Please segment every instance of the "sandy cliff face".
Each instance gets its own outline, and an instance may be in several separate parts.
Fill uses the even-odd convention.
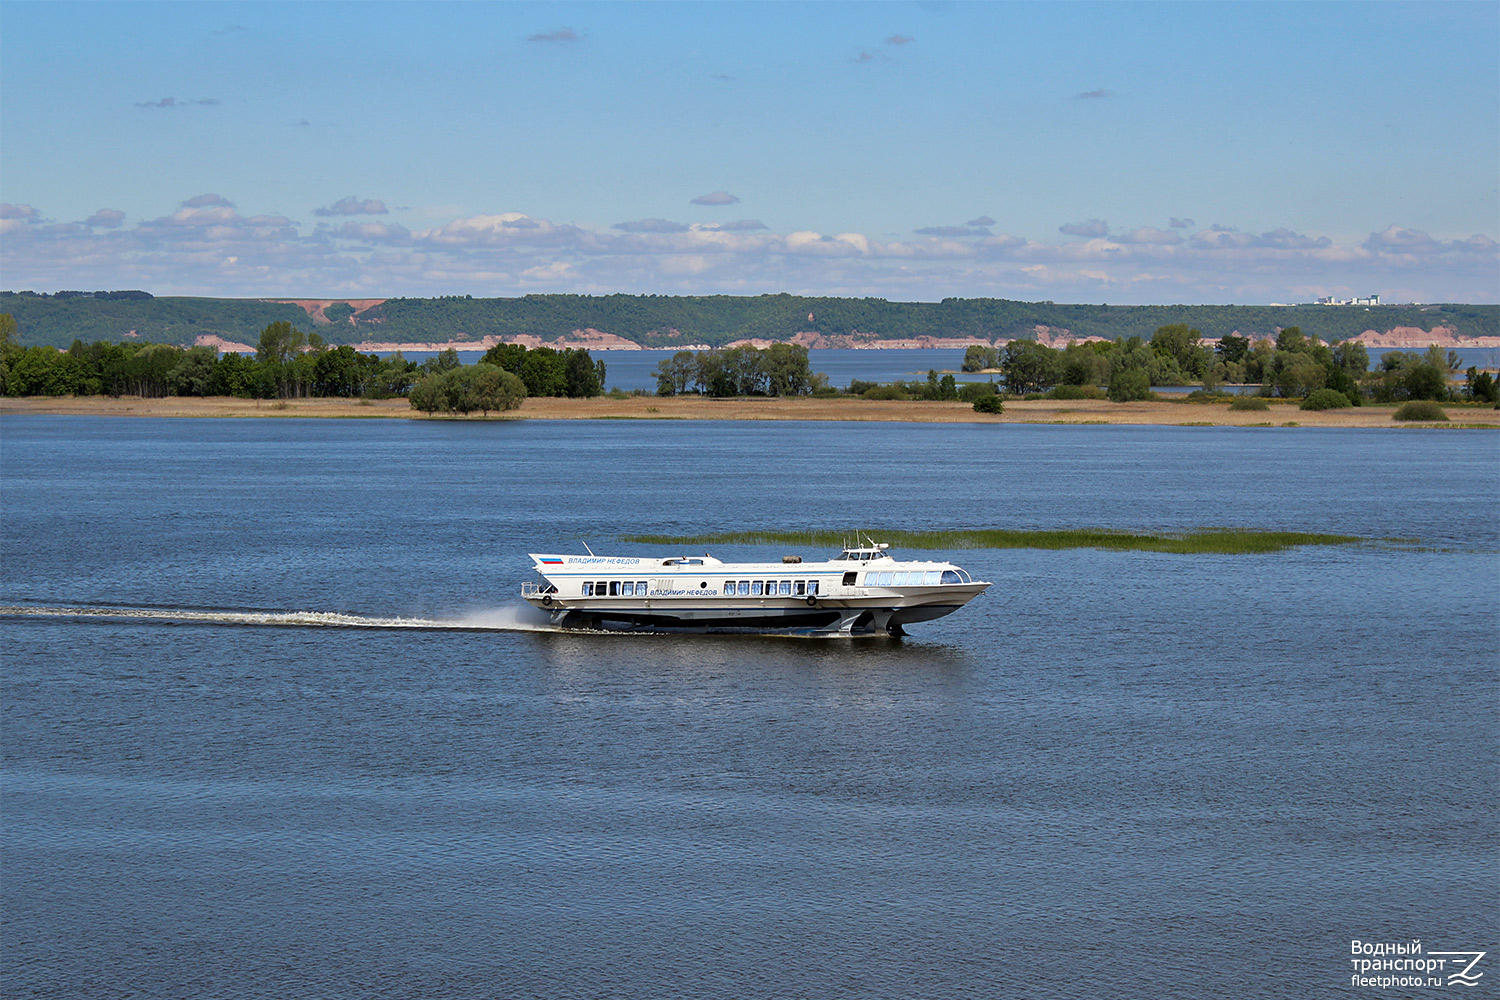
[[[559,350],[573,349],[638,351],[645,349],[632,341],[588,327],[548,341],[532,335],[520,335],[509,338],[494,335],[472,340],[456,340],[444,342],[410,342],[406,343],[365,341],[351,345],[359,352],[424,351],[440,351],[450,349],[465,351],[486,351],[500,343],[516,343],[530,348],[547,347]]]
[[[1381,349],[1402,348],[1424,348],[1433,344],[1445,348],[1479,348],[1500,347],[1500,337],[1491,336],[1462,338],[1457,336],[1454,328],[1438,325],[1427,331],[1419,327],[1396,327],[1386,331],[1367,330],[1356,338],[1368,347]]]
[[[263,301],[295,305],[303,309],[316,323],[330,323],[324,312],[327,307],[344,302],[352,307],[356,313],[388,301],[382,297],[378,299],[334,299],[322,300],[300,299],[268,299]],[[353,316],[348,320],[353,326]]]

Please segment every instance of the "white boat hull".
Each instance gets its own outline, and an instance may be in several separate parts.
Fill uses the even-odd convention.
[[[587,629],[784,631],[831,635],[902,634],[906,625],[938,619],[956,611],[990,587],[949,563],[897,562],[874,548],[854,551],[878,553],[857,561],[848,555],[828,562],[727,564],[708,556],[667,559],[533,555],[541,580],[523,587],[523,598],[550,615],[554,625]]]

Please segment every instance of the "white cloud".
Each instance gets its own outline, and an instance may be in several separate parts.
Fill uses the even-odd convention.
[[[387,214],[388,210],[384,202],[378,199],[369,199],[361,200],[351,195],[340,199],[331,205],[315,209],[313,214],[326,217],[333,216],[368,214]]]
[[[570,27],[563,27],[552,31],[534,34],[528,37],[529,42],[545,43],[565,45],[579,42],[585,37],[583,33],[576,31]]]
[[[682,224],[659,218],[650,218],[640,220],[618,223],[611,228],[628,233],[680,233],[688,231],[688,227]]]
[[[1074,223],[1068,223],[1060,226],[1058,231],[1064,234],[1085,237],[1102,237],[1108,235],[1108,225],[1104,220],[1093,218],[1084,222]]]
[[[722,206],[736,203],[740,201],[738,197],[726,191],[720,190],[692,198],[690,204],[706,206]]]
[[[392,222],[341,212],[311,227],[274,213],[242,213],[228,197],[210,192],[186,199],[174,213],[133,223],[118,209],[101,209],[84,222],[55,223],[37,206],[21,203],[0,205],[0,264],[10,288],[141,287],[160,294],[252,296],[336,293],[361,296],[449,294],[506,295],[531,291],[759,294],[780,291],[932,300],[950,295],[1091,301],[1305,301],[1307,287],[1351,288],[1431,301],[1494,301],[1500,282],[1500,247],[1485,235],[1438,237],[1396,224],[1355,243],[1281,227],[1254,234],[1220,225],[1191,234],[1145,226],[1112,236],[1101,219],[1069,224],[1051,243],[988,230],[988,216],[891,240],[866,232],[773,231],[757,220],[687,225],[651,218],[596,229],[513,212],[449,217],[448,222],[414,232]]]
[[[136,102],[135,107],[164,109],[169,108],[178,108],[194,106],[218,106],[221,102],[218,98],[178,99],[171,96],[167,96],[155,101]]]
[[[85,221],[84,225],[105,228],[117,228],[122,224],[126,214],[122,211],[106,208],[101,208],[92,215]]]
[[[1183,242],[1182,238],[1179,234],[1151,227],[1141,227],[1126,233],[1113,237],[1114,241],[1122,244],[1145,245],[1171,245]]]

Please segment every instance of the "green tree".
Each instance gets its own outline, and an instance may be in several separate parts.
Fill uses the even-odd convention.
[[[693,351],[677,351],[669,358],[661,359],[656,368],[657,396],[673,396],[685,393],[695,380],[697,365]]]
[[[762,354],[761,361],[767,390],[774,396],[794,396],[808,394],[812,389],[815,381],[810,366],[810,357],[808,349],[802,345],[786,343],[771,344]]]
[[[520,374],[529,396],[538,397],[566,395],[567,386],[566,358],[551,347],[538,347],[527,351],[522,363]]]
[[[374,377],[380,366],[380,359],[375,355],[361,355],[347,344],[319,353],[313,362],[312,384],[314,395],[336,397],[357,397],[364,394],[366,386]]]
[[[217,396],[229,396],[245,398],[254,398],[260,395],[257,366],[251,359],[231,351],[219,359],[212,372],[209,394]]]
[[[1088,343],[1073,342],[1062,350],[1059,379],[1060,384],[1097,386],[1108,382],[1110,366],[1107,352],[1115,347],[1112,342],[1102,342],[1108,346],[1105,353],[1096,348],[1100,342]]]
[[[489,349],[481,359],[481,363],[491,364],[499,367],[514,374],[520,375],[527,350],[523,344],[513,343],[500,343]]]
[[[456,350],[452,348],[447,348],[422,363],[422,370],[431,373],[440,374],[455,370],[460,367],[462,363]]]
[[[290,361],[306,344],[306,335],[286,321],[278,321],[270,324],[262,331],[258,345],[256,360],[263,364],[281,365]]]
[[[1357,406],[1362,405],[1362,395],[1359,387],[1354,378],[1347,369],[1341,366],[1336,366],[1327,373],[1326,384],[1327,388],[1343,393],[1352,405]]]
[[[408,393],[408,400],[411,407],[421,412],[430,413],[436,412],[444,403],[439,385],[441,375],[429,374],[417,380],[411,387]]]
[[[1327,371],[1307,350],[1287,351],[1278,349],[1272,357],[1270,377],[1264,385],[1282,397],[1303,397],[1326,385]]]
[[[967,347],[961,369],[965,373],[978,372],[998,367],[999,359],[999,353],[996,348],[986,345],[975,344]]]
[[[1242,363],[1251,346],[1250,338],[1234,334],[1226,334],[1220,338],[1216,351],[1220,361],[1227,364]]]
[[[196,346],[184,352],[167,376],[168,389],[175,396],[206,396],[212,393],[214,371],[218,361],[217,351],[211,346]]]
[[[1308,345],[1307,339],[1300,328],[1296,326],[1289,326],[1279,331],[1275,341],[1275,346],[1277,351],[1294,352],[1305,350]]]
[[[1487,372],[1481,371],[1472,366],[1467,369],[1466,376],[1465,393],[1468,398],[1480,402],[1495,403],[1500,402],[1500,384]]]
[[[1336,343],[1332,346],[1334,364],[1356,378],[1366,373],[1369,368],[1369,357],[1367,348],[1361,341],[1347,340]]]
[[[974,403],[987,396],[994,396],[998,394],[998,388],[994,382],[967,382],[958,388],[958,397],[962,402]]]
[[[603,393],[603,384],[601,368],[602,362],[597,366],[590,357],[589,352],[583,348],[564,351],[564,366],[565,394],[570,398],[593,397]]]
[[[1145,368],[1128,368],[1117,371],[1110,379],[1107,394],[1109,399],[1116,402],[1124,402],[1150,399],[1152,396],[1150,379]]]
[[[1019,395],[1045,391],[1057,382],[1060,371],[1059,352],[1030,340],[1011,340],[1003,351],[999,367],[1008,392]]]
[[[1426,362],[1408,366],[1404,373],[1402,383],[1405,399],[1443,401],[1448,398],[1447,383],[1447,370]]]
[[[474,404],[486,417],[490,411],[504,411],[518,408],[527,396],[525,385],[519,376],[493,365],[481,363],[466,371]]]
[[[381,398],[397,397],[407,394],[417,378],[418,366],[413,362],[407,361],[399,350],[379,361],[378,369],[374,375],[371,394]]]
[[[1196,377],[1201,377],[1207,360],[1202,349],[1200,331],[1183,323],[1160,326],[1153,335],[1150,344],[1152,351],[1162,358],[1172,360],[1180,372]]]

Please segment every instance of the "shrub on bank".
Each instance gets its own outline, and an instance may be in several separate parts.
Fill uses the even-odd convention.
[[[1191,391],[1184,398],[1187,402],[1198,403],[1217,403],[1231,398],[1229,394],[1216,389],[1203,388]]]
[[[1148,400],[1155,398],[1151,390],[1151,381],[1146,371],[1139,369],[1127,369],[1118,372],[1111,378],[1108,389],[1108,399],[1117,402]]]
[[[1084,400],[1096,400],[1105,398],[1105,393],[1101,392],[1096,386],[1086,385],[1065,385],[1057,386],[1046,394],[1046,398],[1069,401]]]
[[[891,385],[877,385],[862,392],[862,399],[879,401],[890,400],[904,400],[908,398],[907,393],[897,386]]]
[[[998,414],[1003,413],[1004,406],[1002,397],[997,394],[991,394],[975,400],[972,405],[975,412]]]
[[[1232,411],[1269,411],[1270,405],[1264,398],[1252,396],[1235,398],[1228,407]]]
[[[1428,400],[1414,400],[1403,404],[1395,410],[1392,416],[1392,420],[1403,421],[1439,421],[1448,422],[1449,418],[1443,409],[1436,402]]]
[[[1314,391],[1308,395],[1300,405],[1300,410],[1313,411],[1352,407],[1351,401],[1344,393],[1336,389],[1328,388],[1323,388]]]
[[[961,384],[958,390],[959,399],[964,402],[973,403],[983,398],[996,396],[999,390],[997,385],[992,382],[973,382]]]

